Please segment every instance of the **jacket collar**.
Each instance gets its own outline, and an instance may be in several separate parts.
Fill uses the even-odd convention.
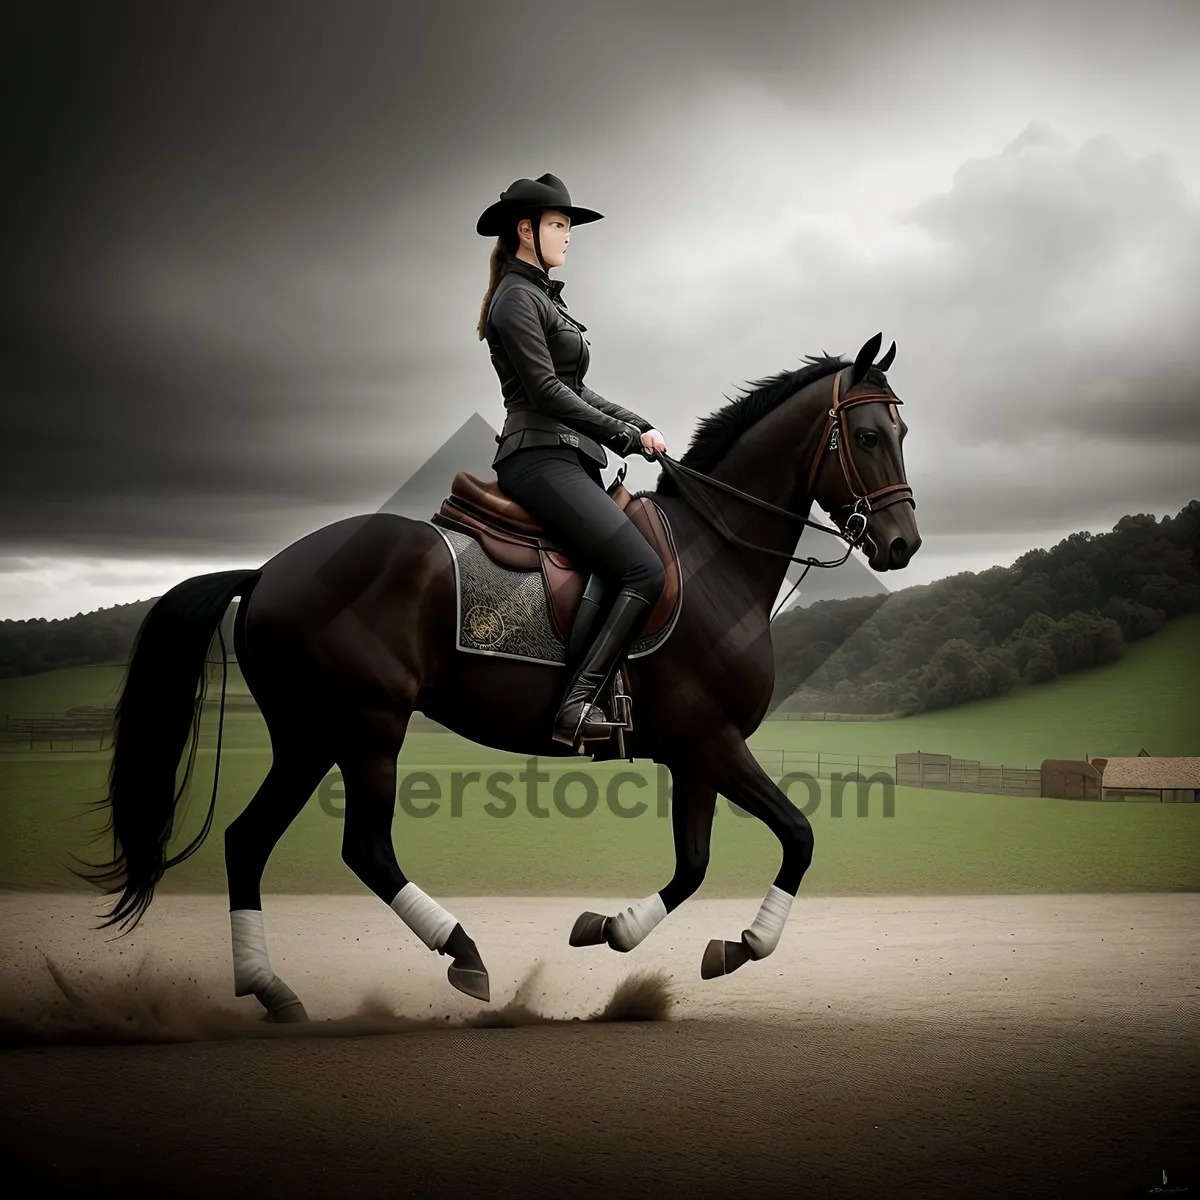
[[[546,272],[541,267],[537,266],[506,252],[506,271],[516,271],[532,281],[548,294],[552,300],[558,300],[564,285],[564,280],[551,280]]]

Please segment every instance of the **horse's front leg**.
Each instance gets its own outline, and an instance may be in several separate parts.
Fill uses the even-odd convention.
[[[725,737],[711,743],[706,767],[720,793],[764,822],[779,839],[783,852],[781,867],[752,924],[742,932],[740,941],[711,940],[700,965],[702,978],[709,979],[730,973],[748,961],[766,957],[776,948],[799,885],[812,860],[814,840],[810,822],[763,770],[738,732],[732,729]]]
[[[716,786],[685,767],[672,768],[671,814],[676,862],[673,877],[665,887],[610,917],[586,911],[577,919],[570,936],[571,946],[607,944],[618,951],[627,952],[640,944],[665,916],[698,890],[704,878],[710,857],[710,844],[716,797]]]

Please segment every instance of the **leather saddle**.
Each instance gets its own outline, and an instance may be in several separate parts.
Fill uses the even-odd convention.
[[[430,522],[474,535],[490,558],[507,569],[541,571],[551,620],[568,647],[568,662],[575,658],[586,638],[587,630],[598,617],[604,589],[601,576],[575,566],[535,518],[501,490],[496,481],[484,482],[464,471],[454,475],[450,493]],[[673,539],[659,509],[648,496],[635,497],[622,485],[623,473],[605,490],[657,552],[665,569],[665,585],[638,638],[644,639],[661,631],[673,618],[681,598],[679,562]],[[586,619],[576,623],[582,609]]]

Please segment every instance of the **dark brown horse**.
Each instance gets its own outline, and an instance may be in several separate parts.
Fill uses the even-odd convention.
[[[564,668],[465,653],[457,647],[456,581],[448,545],[432,524],[383,513],[337,521],[282,550],[260,569],[200,576],[183,582],[157,601],[139,631],[116,713],[116,738],[109,783],[114,860],[92,880],[121,895],[102,926],[140,921],[166,868],[193,854],[212,827],[213,807],[197,839],[169,860],[165,854],[177,804],[176,775],[189,736],[198,731],[207,653],[231,599],[241,597],[235,628],[236,656],[270,733],[274,760],[264,783],[225,834],[236,995],[255,994],[275,1020],[305,1019],[303,1005],[270,967],[262,924],[260,881],[275,844],[335,763],[345,789],[343,862],[431,948],[452,958],[447,977],[458,989],[486,1001],[489,979],[476,946],[456,919],[403,875],[391,843],[398,758],[413,711],[420,711],[473,742],[528,755],[561,756],[572,751],[549,737]],[[782,844],[782,864],[753,923],[737,942],[713,940],[702,958],[702,975],[709,978],[771,953],[814,850],[810,822],[766,774],[745,743],[768,711],[774,682],[770,613],[815,500],[831,515],[850,545],[862,542],[876,571],[903,568],[921,544],[901,453],[905,427],[885,375],[896,345],[874,366],[882,339],[876,334],[850,363],[824,356],[763,383],[704,420],[680,462],[659,455],[665,472],[652,496],[669,522],[679,556],[684,603],[662,647],[626,663],[636,725],[626,739],[625,754],[665,764],[671,773],[675,872],[662,889],[615,915],[581,914],[569,941],[629,950],[703,882],[718,792],[762,820]],[[616,756],[606,742],[593,758]]]

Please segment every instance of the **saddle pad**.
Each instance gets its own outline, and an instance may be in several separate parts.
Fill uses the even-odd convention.
[[[485,553],[475,537],[430,523],[445,540],[454,563],[457,610],[458,649],[467,652],[565,666],[566,646],[551,622],[542,574],[537,570],[515,570],[499,565]],[[653,635],[634,640],[626,659],[648,655],[666,640],[673,627],[673,621]]]

